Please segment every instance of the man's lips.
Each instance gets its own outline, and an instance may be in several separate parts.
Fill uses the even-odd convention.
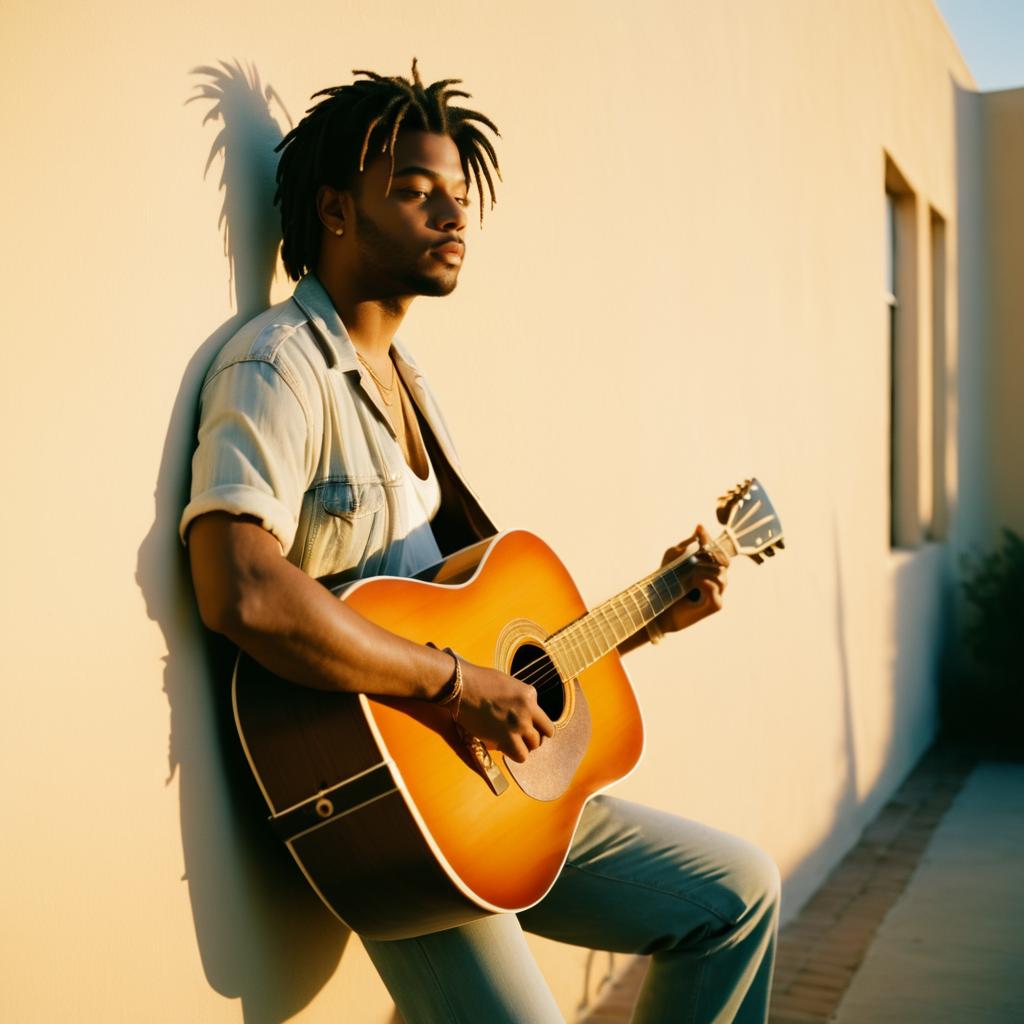
[[[450,242],[437,246],[431,247],[430,253],[435,255],[443,261],[454,264],[461,264],[464,252],[464,245],[456,242]]]

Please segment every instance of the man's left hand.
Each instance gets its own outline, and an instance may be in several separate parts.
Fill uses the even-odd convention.
[[[687,595],[660,614],[655,621],[658,627],[665,633],[681,630],[720,610],[723,604],[723,596],[727,583],[728,556],[723,552],[712,553],[706,549],[711,539],[703,525],[697,525],[693,534],[665,552],[662,565],[666,565],[680,556],[695,543],[699,543],[698,562],[692,571],[692,584],[689,591],[698,590],[699,599],[693,600]]]

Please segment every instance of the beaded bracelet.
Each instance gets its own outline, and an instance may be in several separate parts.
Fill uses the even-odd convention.
[[[455,665],[453,675],[442,690],[431,701],[443,707],[448,707],[452,717],[453,721],[457,721],[460,709],[463,690],[463,673],[460,659],[450,647],[442,649],[453,658]]]

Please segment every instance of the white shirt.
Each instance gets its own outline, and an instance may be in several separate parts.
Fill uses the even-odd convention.
[[[396,565],[387,565],[384,569],[384,575],[412,576],[441,560],[441,553],[429,524],[440,509],[442,497],[440,483],[428,454],[428,476],[424,479],[420,478],[409,465],[405,463],[405,472],[413,500],[404,504],[411,518],[405,524],[399,558]]]

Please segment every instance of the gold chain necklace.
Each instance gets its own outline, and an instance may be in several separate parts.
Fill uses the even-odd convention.
[[[396,371],[394,362],[389,359],[392,371],[391,380],[390,385],[385,384],[361,354],[357,352],[357,356],[362,364],[367,370],[378,387],[382,399],[386,406],[391,406],[393,401],[393,392],[395,388],[396,380]]]

